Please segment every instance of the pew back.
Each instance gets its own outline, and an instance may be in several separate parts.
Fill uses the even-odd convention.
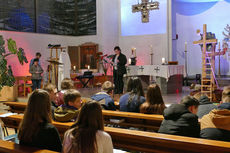
[[[135,113],[129,112],[112,111],[108,110],[103,110],[104,121],[106,125],[110,125],[124,127],[132,127],[137,128],[143,130],[158,131],[159,128],[163,119],[164,119],[162,115],[150,114]],[[23,113],[27,105],[27,103],[23,102],[4,102],[4,104],[10,107],[9,111],[19,113]]]
[[[186,153],[184,152],[194,153],[203,152],[203,153],[207,152],[230,153],[230,142],[226,142],[210,140],[186,137],[162,134],[151,132],[147,132],[131,130],[117,128],[105,127],[105,131],[111,135],[113,141],[114,147],[124,149],[139,151],[146,152],[169,153],[169,152],[176,153]],[[17,128],[20,121],[23,117],[23,115],[14,115],[3,118],[2,119],[7,127],[15,127]],[[56,122],[52,122],[53,125],[56,126],[62,137],[64,132],[70,128],[73,123],[70,122],[66,123]]]
[[[24,146],[20,145],[13,142],[0,140],[0,152],[3,153],[58,153],[53,151],[43,149],[33,148],[34,147]]]

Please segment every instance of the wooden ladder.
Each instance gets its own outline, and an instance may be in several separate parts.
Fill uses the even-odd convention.
[[[212,44],[212,49],[211,51],[207,51],[206,46],[205,44],[203,49],[202,56],[202,71],[201,88],[201,92],[202,94],[206,94],[212,102],[214,96],[213,93],[216,88],[215,75],[215,56],[212,56],[215,51],[214,48],[213,50],[215,44]]]
[[[207,41],[207,26],[205,23],[203,26],[203,39],[199,41],[194,41],[194,44],[199,44],[203,46],[202,51],[202,69],[201,88],[201,94],[206,94],[209,98],[212,102],[215,96],[214,93],[213,93],[217,86],[217,83],[215,77],[215,47],[217,43],[217,39],[208,39]],[[207,44],[212,44],[212,49],[211,51],[207,51]]]

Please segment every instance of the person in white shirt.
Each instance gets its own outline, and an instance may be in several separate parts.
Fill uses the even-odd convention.
[[[104,126],[101,107],[99,103],[94,101],[89,101],[91,102],[86,102],[82,107],[79,114],[78,118],[75,124],[72,126],[73,128],[69,130],[65,133],[63,144],[63,153],[113,153],[113,147],[112,140],[109,134],[105,132],[104,131]]]

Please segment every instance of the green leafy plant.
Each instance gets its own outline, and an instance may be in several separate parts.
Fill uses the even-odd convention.
[[[20,64],[23,65],[24,63],[28,63],[28,61],[25,55],[24,49],[20,48],[17,48],[16,42],[12,39],[11,38],[7,40],[7,46],[8,50],[6,50],[5,45],[6,45],[4,40],[2,36],[0,34],[0,90],[5,86],[13,86],[15,82],[15,79],[12,70],[11,66],[7,64],[7,57],[11,55],[16,55],[18,58]]]

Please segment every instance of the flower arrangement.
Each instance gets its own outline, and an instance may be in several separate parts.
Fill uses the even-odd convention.
[[[100,72],[102,68],[105,76],[106,75],[109,67],[110,65],[110,61],[112,57],[111,54],[109,57],[108,54],[104,54],[104,56],[102,52],[97,52],[96,55],[96,60],[99,65],[99,72]]]

